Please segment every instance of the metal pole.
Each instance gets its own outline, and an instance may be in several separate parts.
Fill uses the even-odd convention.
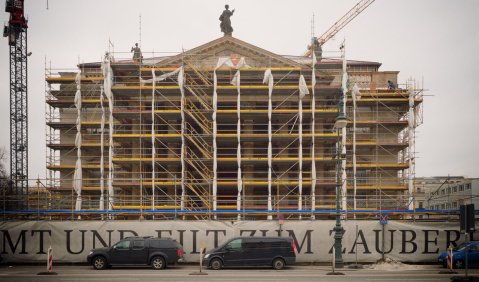
[[[385,224],[382,224],[382,259],[384,262],[385,258],[385,252],[384,254],[385,250]]]
[[[358,264],[357,249],[357,242],[355,245],[355,255],[356,265]],[[356,235],[355,240],[357,240],[358,236],[358,226],[356,223]]]
[[[341,145],[339,133],[341,129],[337,129],[337,150],[336,159],[337,157],[336,166],[337,181],[336,186],[336,224],[334,229],[335,231],[334,239],[335,239],[334,247],[335,251],[335,264],[337,268],[343,268],[342,249],[342,243],[343,229],[341,225],[340,194],[341,196]]]

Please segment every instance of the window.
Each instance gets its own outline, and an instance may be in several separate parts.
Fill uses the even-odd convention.
[[[419,208],[422,209],[423,207],[423,202],[421,201],[419,201]]]
[[[443,188],[441,191],[441,195],[445,195],[445,190]]]
[[[130,241],[128,240],[124,240],[126,241],[121,241],[116,244],[116,249],[122,250],[126,250],[130,248]]]
[[[460,191],[464,191],[464,185],[460,185],[459,188],[460,186]]]
[[[453,202],[453,208],[457,208],[457,202]]]
[[[458,188],[457,190],[457,186],[454,186],[453,189],[454,194],[456,191],[457,193]]]
[[[466,188],[464,189],[468,190],[471,189],[471,184],[469,183],[465,185]]]
[[[242,239],[237,239],[235,240],[234,240],[228,243],[226,247],[232,249],[241,249]]]
[[[132,249],[135,250],[139,250],[144,249],[145,243],[145,241],[143,240],[137,240],[133,241],[133,244]]]
[[[447,190],[447,194],[450,194],[451,192],[451,187],[448,187]]]

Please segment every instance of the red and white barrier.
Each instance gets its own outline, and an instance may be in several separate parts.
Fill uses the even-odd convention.
[[[452,271],[453,269],[453,251],[452,246],[448,246],[450,247],[447,250],[447,268]]]
[[[51,245],[48,249],[47,262],[47,270],[48,272],[52,272],[53,256],[53,251],[51,247]]]

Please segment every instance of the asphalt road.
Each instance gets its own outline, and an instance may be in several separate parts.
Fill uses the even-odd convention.
[[[51,276],[36,275],[37,273],[45,271],[45,267],[38,265],[15,265],[11,266],[0,265],[0,281],[113,281],[117,282],[122,281],[226,281],[301,281],[389,281],[449,281],[452,275],[437,273],[444,269],[438,266],[432,265],[409,266],[405,268],[390,270],[360,269],[359,270],[346,268],[339,270],[345,275],[327,275],[331,270],[329,266],[305,265],[298,265],[279,271],[264,268],[256,269],[225,269],[217,271],[209,270],[202,270],[208,275],[191,275],[191,273],[198,272],[200,267],[192,265],[184,265],[171,267],[163,270],[154,270],[146,267],[134,268],[116,268],[104,270],[94,270],[91,266],[81,265],[54,266],[54,270],[59,275]],[[479,269],[472,269],[469,274],[479,276]],[[463,274],[464,270],[460,270],[459,275]]]

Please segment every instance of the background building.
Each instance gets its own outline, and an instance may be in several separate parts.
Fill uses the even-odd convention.
[[[423,198],[416,197],[418,204],[416,207],[432,210],[455,210],[459,209],[460,205],[467,204],[474,204],[476,208],[479,207],[479,178],[468,178],[461,176],[439,176],[437,177],[418,177],[416,180],[416,188],[418,192],[423,193]]]
[[[178,216],[200,219],[271,218],[277,212],[291,218],[318,216],[327,217],[334,212],[336,177],[340,174],[342,208],[347,211],[389,209],[402,210],[412,208],[413,196],[415,128],[422,122],[422,92],[413,80],[398,86],[397,71],[379,71],[380,62],[345,61],[344,51],[322,59],[315,65],[311,57],[281,56],[229,36],[225,36],[174,56],[158,57],[143,54],[143,59],[126,59],[108,53],[103,62],[80,64],[76,70],[57,71],[47,70],[46,76],[48,188],[52,198],[52,209],[91,210],[94,218],[100,213],[115,212],[119,217],[128,218],[132,212],[139,212],[146,217],[171,218]],[[345,107],[349,125],[341,131],[333,127],[341,105]],[[352,91],[355,84],[359,92]]]

